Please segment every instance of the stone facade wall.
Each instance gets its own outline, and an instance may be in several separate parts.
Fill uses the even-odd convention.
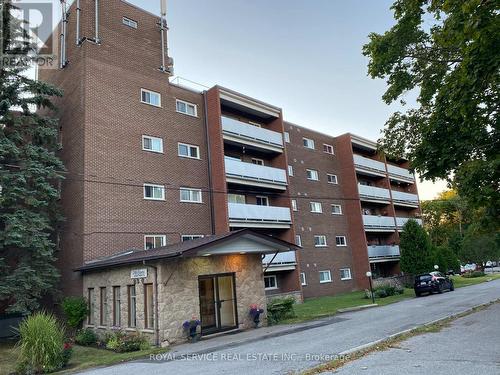
[[[266,309],[266,298],[264,288],[260,254],[252,254],[240,255],[234,255],[188,258],[165,262],[157,262],[158,274],[159,339],[162,344],[169,344],[185,341],[185,333],[182,328],[182,323],[194,315],[199,318],[200,314],[198,280],[198,276],[225,273],[235,273],[235,281],[238,325],[242,330],[253,326],[248,313],[250,305],[255,303]],[[142,265],[135,265],[85,273],[83,279],[84,295],[88,295],[88,288],[94,288],[94,309],[95,323],[92,327],[101,332],[112,329],[112,286],[121,286],[121,329],[135,331],[136,329],[154,339],[154,331],[144,328],[144,289],[142,283],[136,284],[137,304],[137,328],[127,328],[128,319],[127,286],[135,283],[130,277],[130,270],[147,267]],[[99,326],[99,288],[107,286],[108,306],[108,323],[105,327]],[[153,283],[153,269],[149,267],[148,276],[143,283]]]

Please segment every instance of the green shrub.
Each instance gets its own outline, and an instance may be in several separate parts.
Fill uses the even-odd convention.
[[[18,343],[19,353],[17,364],[18,372],[25,374],[28,373],[46,373],[55,371],[65,366],[68,362],[71,355],[71,346],[64,343],[64,330],[53,315],[43,312],[39,312],[30,316],[22,322],[19,327],[19,331],[20,339]]]
[[[373,289],[373,293],[376,298],[384,298],[386,297],[404,293],[404,288],[403,288],[399,286],[394,286],[386,284],[387,285],[382,285],[378,286]],[[365,297],[367,298],[371,298],[371,296],[368,291]]]
[[[68,325],[73,328],[77,329],[88,315],[88,306],[87,301],[84,297],[79,296],[79,297],[65,297],[62,303],[62,308],[66,318]]]
[[[91,346],[96,344],[98,339],[98,337],[96,333],[92,329],[88,328],[78,331],[75,337],[75,342],[80,345],[85,346]]]
[[[462,275],[462,277],[467,278],[473,278],[485,276],[485,273],[481,271],[474,271],[472,272],[468,272]]]
[[[274,299],[269,302],[267,307],[268,319],[269,324],[275,324],[285,319],[295,317],[295,312],[293,306],[296,302],[293,297],[288,297],[284,298],[278,298]]]
[[[129,352],[142,350],[150,348],[149,342],[145,336],[138,333],[125,334],[121,331],[115,331],[107,337],[106,345],[106,349],[111,350],[118,352]]]

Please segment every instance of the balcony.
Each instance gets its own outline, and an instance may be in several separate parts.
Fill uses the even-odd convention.
[[[233,203],[228,203],[228,209],[229,223],[230,227],[243,227],[266,228],[291,228],[291,213],[288,207],[265,206]]]
[[[415,181],[414,174],[410,173],[408,169],[403,168],[388,164],[387,167],[390,179],[404,182],[409,183],[414,183]]]
[[[419,203],[418,196],[415,194],[408,193],[392,190],[392,196],[394,205],[412,207],[418,207]]]
[[[419,225],[422,225],[422,220],[417,218],[404,218],[398,217],[397,216],[396,221],[398,229],[398,230],[402,230],[402,227],[405,225],[408,220],[412,219],[416,220]]]
[[[390,204],[390,194],[388,189],[381,188],[359,184],[358,183],[358,188],[360,200],[365,201]]]
[[[225,165],[226,181],[229,183],[233,183],[243,185],[263,187],[282,190],[286,190],[287,186],[287,180],[286,171],[282,169],[258,165],[229,158],[225,158]]]
[[[400,255],[400,251],[399,246],[395,245],[394,246],[388,245],[377,245],[373,246],[369,245],[368,248],[368,255],[371,261],[382,260],[399,259]]]
[[[264,268],[268,267],[267,271],[276,271],[280,270],[282,271],[295,269],[297,264],[296,259],[295,251],[289,251],[287,252],[278,253],[274,258],[274,254],[269,254],[264,257],[262,261]],[[272,260],[272,264],[269,264],[271,261]]]
[[[281,133],[273,131],[239,121],[228,117],[222,116],[221,118],[223,137],[226,141],[244,145],[262,151],[283,153],[283,137]]]
[[[394,217],[386,216],[362,215],[363,222],[365,231],[374,232],[394,232],[396,227]]]
[[[386,173],[385,164],[381,162],[358,155],[353,155],[353,158],[356,171],[360,172],[360,173],[368,175],[373,176],[385,177]]]

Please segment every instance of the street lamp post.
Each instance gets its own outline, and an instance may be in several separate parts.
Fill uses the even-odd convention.
[[[369,278],[370,292],[372,300],[372,303],[375,304],[374,293],[373,294],[372,279],[372,274],[369,270],[367,273],[366,271],[366,276]]]

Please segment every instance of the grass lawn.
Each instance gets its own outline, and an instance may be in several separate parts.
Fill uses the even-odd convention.
[[[371,299],[364,298],[365,294],[364,291],[357,291],[355,292],[347,293],[334,296],[330,296],[307,299],[304,303],[293,306],[296,313],[296,317],[285,320],[281,323],[295,323],[319,318],[336,314],[338,309],[353,307],[372,303]],[[375,298],[375,302],[380,306],[389,304],[400,301],[405,299],[414,297],[414,293],[412,289],[405,289],[403,294],[381,298]]]
[[[500,274],[498,273],[493,274],[489,273],[484,276],[473,278],[465,278],[461,276],[452,276],[453,281],[456,288],[458,288],[473,285],[497,279],[500,279]]]
[[[152,348],[148,350],[139,351],[127,353],[117,353],[107,350],[90,347],[86,347],[75,345],[72,357],[67,367],[63,370],[55,373],[58,374],[67,374],[82,370],[91,367],[111,365],[121,362],[143,358],[148,358],[149,354],[165,352],[168,349],[158,348]],[[17,357],[17,353],[12,344],[0,343],[0,375],[6,375],[15,371],[15,364]]]

